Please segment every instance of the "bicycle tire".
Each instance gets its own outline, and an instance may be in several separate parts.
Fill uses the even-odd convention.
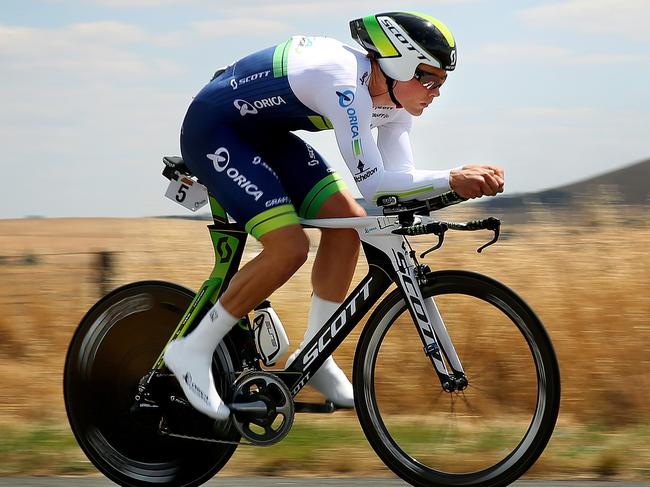
[[[133,418],[129,412],[140,378],[145,375],[156,360],[191,302],[195,293],[179,285],[161,281],[143,281],[126,285],[111,292],[97,302],[82,319],[71,341],[66,358],[64,374],[64,399],[70,426],[78,443],[88,458],[100,472],[119,485],[132,487],[165,486],[197,486],[208,480],[223,467],[233,454],[237,445],[208,443],[162,436]],[[215,352],[213,364],[217,390],[222,393],[234,379],[234,364],[237,360],[227,336]],[[238,441],[240,435],[233,435],[229,440]]]
[[[441,271],[427,274],[427,280],[422,289],[424,299],[434,296],[469,380],[469,388],[462,393],[444,393],[430,361],[424,354],[419,337],[400,290],[393,291],[379,305],[369,319],[360,337],[355,356],[353,378],[357,416],[369,443],[380,458],[395,474],[415,487],[501,487],[515,481],[531,467],[545,448],[551,436],[558,416],[560,399],[560,375],[558,362],[550,339],[541,322],[529,306],[514,292],[499,282],[479,274],[462,271]],[[419,370],[401,362],[400,372],[411,376],[387,379],[397,369],[394,360],[406,356],[402,351],[382,352],[382,345],[396,337],[397,348],[402,347],[404,333],[410,334],[409,347],[416,345]],[[481,337],[499,329],[504,334],[514,327],[511,342],[518,351],[502,350],[506,359],[498,355],[502,337],[496,335],[493,342],[477,351],[476,360],[470,352]],[[483,326],[463,325],[466,321],[481,321],[482,312],[470,319],[466,316],[475,305],[485,309],[487,304],[492,306],[485,313],[489,320]],[[532,363],[526,368],[534,378],[525,379],[517,366]],[[497,389],[486,395],[475,383],[488,387],[496,383]],[[445,400],[454,411],[441,413],[437,409]],[[503,382],[505,394],[498,388],[499,377],[506,377],[515,384]],[[466,328],[467,344],[457,343],[457,339]],[[516,387],[518,383],[535,399],[526,397]],[[479,367],[486,354],[491,361],[488,367]],[[452,309],[461,302],[468,304],[459,311]],[[517,419],[531,413],[529,423]],[[484,370],[492,374],[485,379],[479,374]],[[500,413],[505,415],[505,423],[495,418]],[[491,433],[505,427],[503,436]],[[518,362],[515,367],[507,367],[508,360]],[[409,406],[399,405],[409,395]],[[484,442],[486,433],[493,444]],[[510,447],[496,443],[508,441]],[[446,434],[452,441],[443,441]],[[451,318],[447,323],[447,311]]]

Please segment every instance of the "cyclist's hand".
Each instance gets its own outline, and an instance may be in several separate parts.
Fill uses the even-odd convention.
[[[504,173],[503,169],[498,167],[485,165],[466,165],[461,168],[452,170],[449,179],[451,189],[464,198],[477,198],[483,196],[494,196],[499,193],[503,192],[504,184]]]

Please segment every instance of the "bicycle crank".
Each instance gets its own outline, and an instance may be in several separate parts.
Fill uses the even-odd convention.
[[[233,413],[232,419],[235,426],[241,435],[255,445],[262,446],[270,446],[280,441],[288,434],[294,421],[295,409],[292,395],[286,385],[281,380],[271,373],[259,371],[246,373],[240,376],[234,383],[233,403],[228,405]]]

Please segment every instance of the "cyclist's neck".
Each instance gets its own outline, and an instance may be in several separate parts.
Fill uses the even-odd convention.
[[[371,68],[370,79],[368,83],[368,87],[371,98],[372,99],[373,107],[386,106],[394,107],[395,103],[391,99],[387,87],[387,80],[378,63],[375,59],[370,59],[371,63]]]

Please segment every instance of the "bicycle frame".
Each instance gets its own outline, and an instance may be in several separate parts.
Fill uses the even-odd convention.
[[[414,251],[410,251],[405,237],[391,232],[402,227],[397,216],[366,217],[301,220],[304,226],[310,228],[353,228],[358,232],[369,267],[367,274],[311,340],[305,346],[287,369],[273,372],[287,385],[293,396],[297,395],[328,357],[333,353],[393,282],[401,289],[423,344],[425,354],[430,358],[444,389],[449,391],[457,379],[464,376],[461,364],[433,299],[424,300],[420,287],[425,282],[423,266],[416,264]],[[205,281],[169,341],[189,333],[216,302],[239,267],[247,235],[238,225],[229,223],[225,212],[214,198],[210,197],[214,225],[208,225],[215,253],[215,265],[209,278]],[[163,351],[153,367],[158,370],[163,367]],[[418,218],[421,223],[428,223],[434,220],[423,216]],[[248,328],[248,320],[246,316],[240,322],[240,326]],[[453,370],[451,374],[447,368],[441,350]]]

